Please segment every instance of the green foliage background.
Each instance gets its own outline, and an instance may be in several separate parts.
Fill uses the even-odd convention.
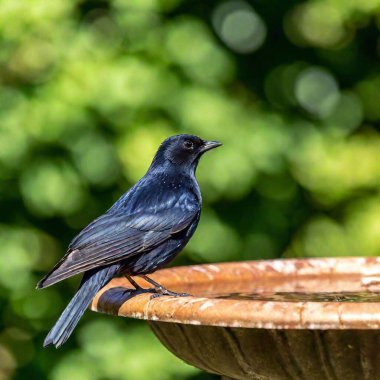
[[[72,236],[108,207],[144,173],[160,141],[169,135],[184,132],[222,141],[224,146],[203,159],[197,172],[204,199],[204,211],[196,236],[174,264],[181,264],[303,256],[379,255],[380,247],[380,0],[307,0],[206,1],[154,0],[0,0],[0,8],[0,316],[0,379],[158,379],[212,379],[176,359],[157,342],[145,323],[86,313],[71,340],[61,350],[41,349],[43,338],[74,292],[79,279],[72,279],[41,292],[33,290],[37,281],[63,254]]]

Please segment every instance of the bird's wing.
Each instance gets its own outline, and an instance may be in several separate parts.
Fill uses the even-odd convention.
[[[145,212],[140,212],[130,215],[126,215],[121,212],[105,214],[93,222],[80,233],[72,242],[67,253],[57,264],[50,273],[41,280],[36,287],[43,288],[82,272],[98,267],[111,264],[151,249],[165,241],[175,234],[188,228],[200,212],[200,207],[196,199],[189,199],[190,195],[183,195],[175,202],[166,202],[158,208],[151,209]]]

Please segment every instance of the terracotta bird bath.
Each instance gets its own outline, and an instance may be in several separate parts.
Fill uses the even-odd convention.
[[[153,331],[161,342],[174,354],[188,363],[208,372],[221,375],[224,379],[285,380],[380,380],[380,258],[329,258],[323,259],[256,261],[170,268],[157,272],[151,277],[171,290],[193,294],[188,297],[172,297],[166,296],[152,299],[147,293],[137,295],[129,289],[130,285],[125,278],[116,278],[99,292],[92,304],[93,310],[114,315],[148,320]],[[142,280],[136,279],[142,287],[150,287]]]

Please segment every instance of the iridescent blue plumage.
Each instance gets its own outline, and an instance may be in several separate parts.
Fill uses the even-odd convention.
[[[160,146],[147,173],[104,214],[92,222],[73,239],[66,254],[49,273],[38,283],[37,288],[43,288],[77,274],[84,273],[80,288],[46,338],[44,345],[54,344],[57,348],[67,340],[93,297],[111,278],[118,274],[131,275],[146,275],[168,264],[185,246],[195,231],[200,217],[202,200],[198,184],[195,178],[195,172],[200,156],[206,151],[221,145],[216,142],[207,142],[195,136],[187,135],[178,135],[167,139]]]

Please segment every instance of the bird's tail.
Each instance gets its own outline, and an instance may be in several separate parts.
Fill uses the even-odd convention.
[[[45,338],[44,346],[53,345],[57,348],[64,344],[70,336],[91,301],[99,290],[111,280],[115,275],[120,267],[119,265],[111,265],[111,266],[101,269],[90,271],[85,273],[80,286],[77,292],[60,316],[56,323]]]

